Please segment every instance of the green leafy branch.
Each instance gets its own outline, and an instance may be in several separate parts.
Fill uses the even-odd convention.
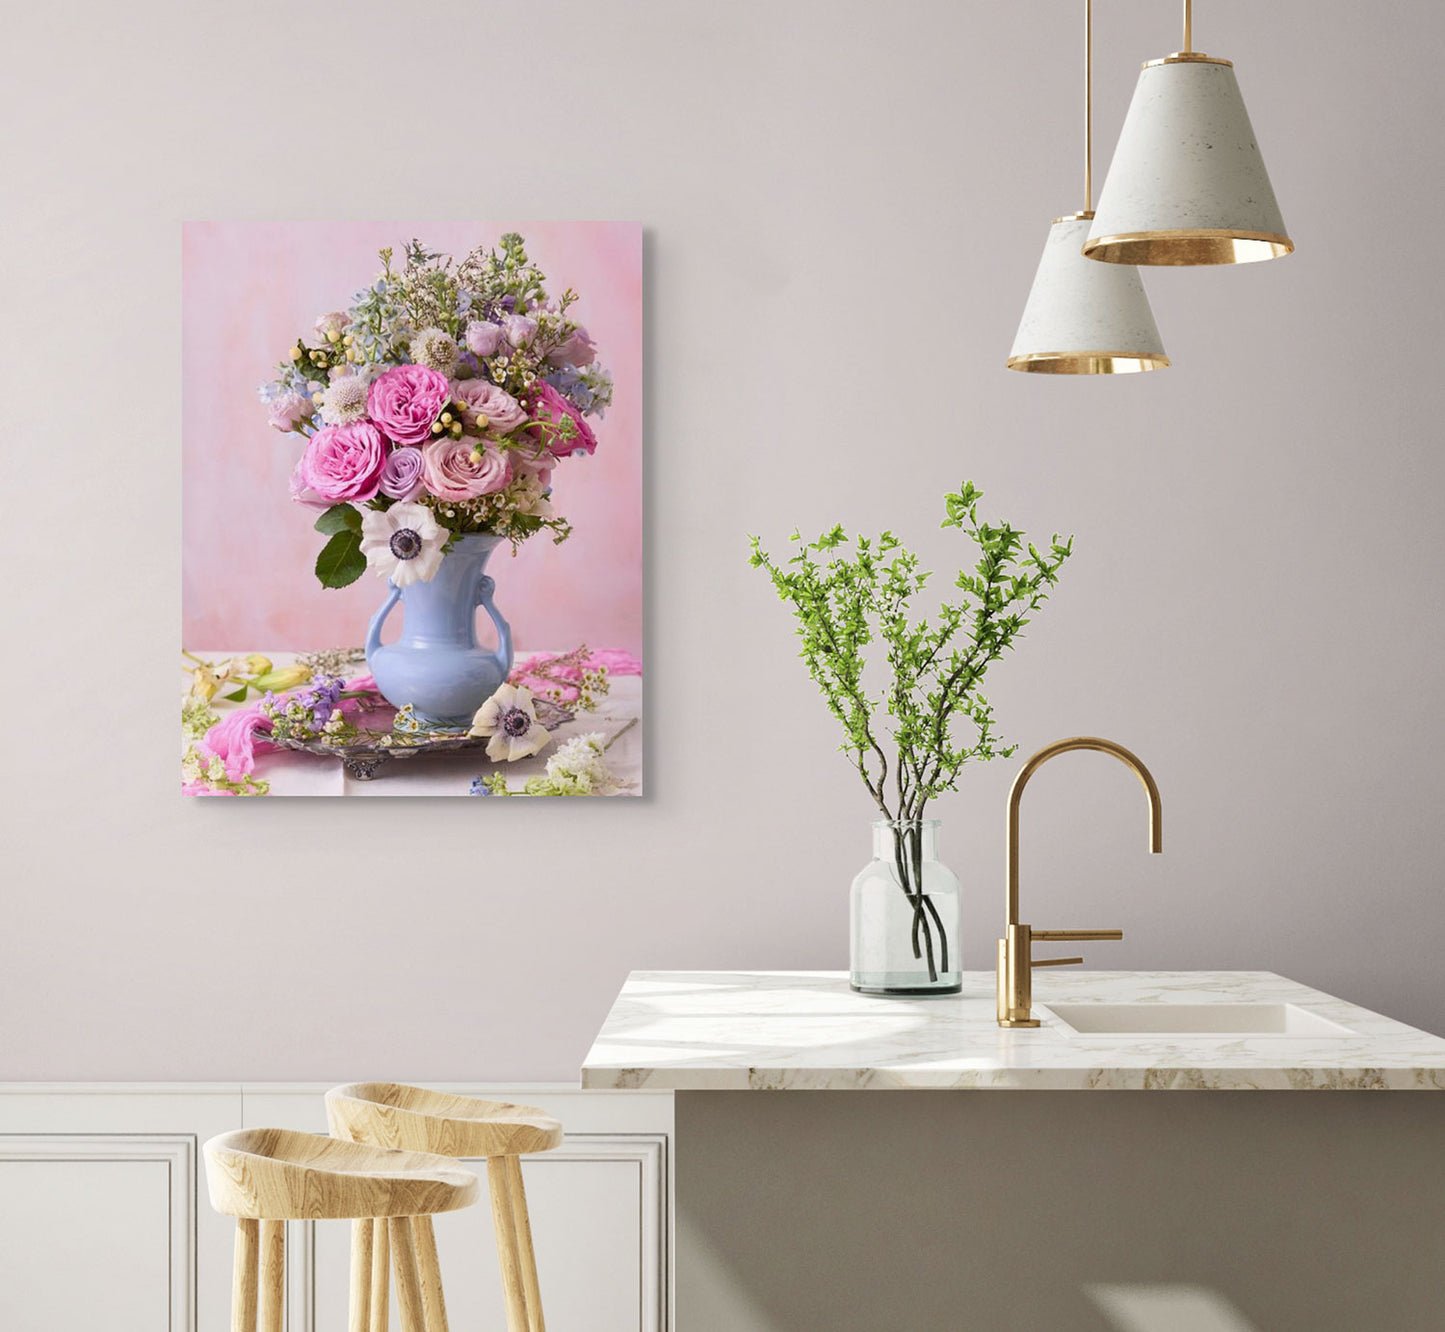
[[[808,543],[795,531],[796,552],[781,565],[752,536],[750,564],[765,569],[781,599],[789,603],[796,618],[803,662],[845,735],[840,749],[849,755],[880,812],[893,825],[896,880],[913,905],[912,947],[915,957],[926,956],[930,980],[949,969],[947,940],[939,914],[923,889],[922,819],[929,800],[955,787],[964,764],[1014,753],[995,736],[993,707],[979,689],[990,665],[1011,648],[1058,579],[1059,570],[1072,551],[1072,540],[1054,536],[1045,554],[1007,522],[991,524],[978,518],[980,490],[965,481],[957,493],[946,494],[944,528],[960,528],[980,551],[972,570],[960,570],[953,585],[958,595],[943,600],[935,618],[912,618],[912,600],[926,589],[930,575],[893,533],[851,539],[839,525]],[[882,644],[888,670],[887,683],[874,692],[865,683],[868,649]]]

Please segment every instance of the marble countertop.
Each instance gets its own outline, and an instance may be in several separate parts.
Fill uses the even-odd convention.
[[[1164,1090],[1445,1090],[1445,1040],[1268,972],[1103,972],[1070,970],[1034,974],[1034,1012],[1044,1023],[1039,1029],[1005,1030],[996,1025],[994,974],[966,971],[961,995],[890,1000],[856,994],[842,972],[634,972],[627,980],[583,1065],[584,1088],[707,1090],[912,1089]],[[1348,1035],[1137,1035],[1076,1033],[1050,1010],[1049,1004],[1290,1004],[1348,1029]]]

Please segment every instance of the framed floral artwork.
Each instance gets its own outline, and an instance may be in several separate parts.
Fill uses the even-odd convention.
[[[182,792],[188,795],[640,796],[643,791],[641,226],[633,223],[196,222],[184,226]]]

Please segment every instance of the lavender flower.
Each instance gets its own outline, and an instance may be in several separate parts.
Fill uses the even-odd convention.
[[[317,678],[310,687],[294,696],[294,700],[311,713],[312,725],[319,730],[329,721],[333,713],[340,705],[343,682],[337,677],[330,676]]]

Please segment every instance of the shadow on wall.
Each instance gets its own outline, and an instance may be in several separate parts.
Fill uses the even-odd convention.
[[[1119,1332],[1260,1332],[1228,1300],[1214,1291],[1197,1286],[1185,1285],[1140,1286],[1136,1285],[1092,1285],[1084,1288],[1090,1299]]]

